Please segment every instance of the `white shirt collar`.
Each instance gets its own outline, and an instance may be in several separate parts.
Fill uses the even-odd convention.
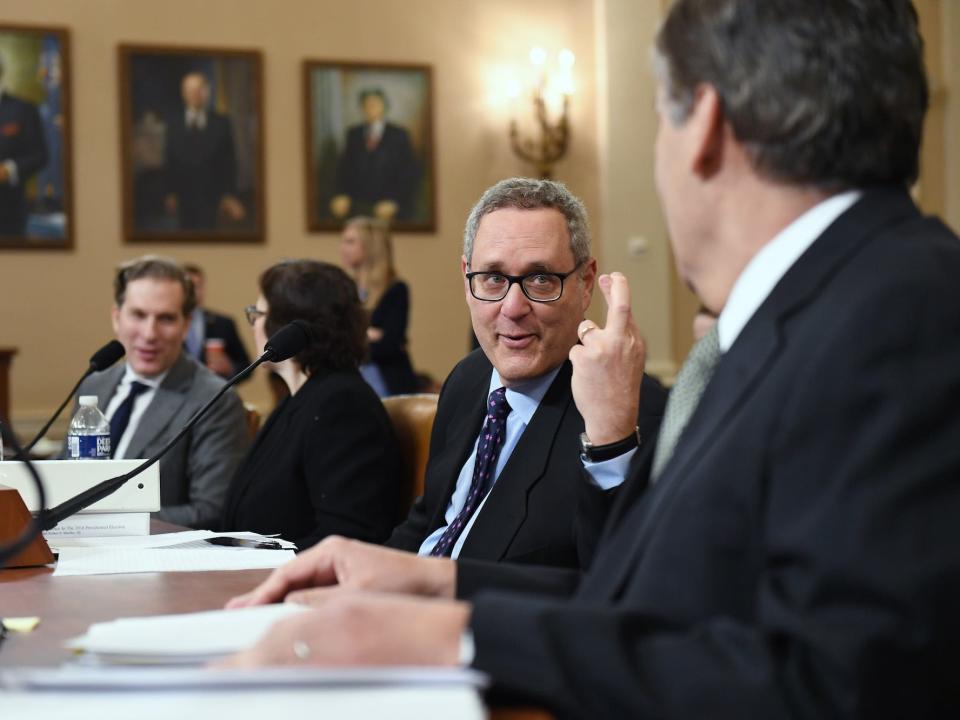
[[[188,127],[195,124],[201,129],[204,129],[206,124],[206,112],[202,109],[197,109],[187,108],[185,111],[185,121]]]
[[[149,378],[142,377],[134,371],[127,362],[125,369],[125,373],[121,381],[121,386],[129,386],[132,382],[136,381],[155,389],[159,387],[169,372],[169,368],[159,375]]]
[[[559,371],[560,365],[553,370],[538,377],[506,390],[506,398],[514,418],[522,421],[527,426],[543,398]],[[488,393],[504,386],[496,369],[493,367]]]
[[[862,191],[852,190],[832,196],[816,205],[797,218],[760,249],[749,262],[735,282],[725,306],[719,316],[717,326],[720,352],[728,351],[745,326],[783,277],[800,257],[834,221],[855,203],[862,196]]]
[[[386,122],[384,119],[380,119],[368,124],[368,136],[372,138],[379,139],[382,137],[385,127]]]

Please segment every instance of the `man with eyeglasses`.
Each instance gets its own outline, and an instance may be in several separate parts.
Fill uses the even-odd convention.
[[[164,446],[223,385],[224,381],[192,358],[183,348],[195,300],[194,289],[185,271],[172,259],[148,255],[119,266],[114,281],[113,331],[126,350],[126,362],[85,379],[77,395],[97,395],[100,407],[111,423],[111,447],[115,458],[148,458]],[[231,389],[191,431],[160,460],[161,510],[157,518],[180,525],[200,529],[211,529],[217,527],[228,486],[249,444],[243,405]]]
[[[626,437],[584,437],[586,462],[594,484],[585,489],[577,456],[585,426],[571,396],[569,352],[578,341],[577,329],[591,300],[596,272],[584,206],[561,183],[517,178],[502,181],[485,192],[467,219],[461,263],[466,299],[480,347],[458,364],[444,384],[434,425],[424,493],[388,541],[389,546],[417,554],[579,568],[586,564],[594,538],[576,534],[574,514],[582,493],[595,493],[600,503],[618,483],[639,443],[656,432],[665,402],[665,390],[649,377],[643,385],[637,429]]]

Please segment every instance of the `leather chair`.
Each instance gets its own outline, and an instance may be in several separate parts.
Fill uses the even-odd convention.
[[[399,520],[405,518],[408,511],[414,500],[423,493],[425,472],[429,453],[430,439],[438,401],[438,394],[410,394],[393,396],[384,398],[383,403],[393,425],[400,445],[404,486],[402,488]]]

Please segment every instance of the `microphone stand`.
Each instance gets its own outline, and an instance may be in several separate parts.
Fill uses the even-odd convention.
[[[41,509],[32,522],[28,522],[20,537],[9,548],[0,547],[0,564],[16,554],[10,548],[15,548],[17,552],[28,546],[45,530],[53,528],[57,523],[115,492],[126,482],[145,470],[158,461],[199,421],[228,389],[248,376],[265,361],[279,362],[287,359],[299,352],[309,341],[312,334],[308,324],[301,320],[295,320],[279,330],[269,339],[261,356],[230,380],[190,418],[180,432],[152,457],[127,473],[105,480],[49,510],[44,509],[46,504],[42,483],[32,464],[24,456],[24,460],[38,488],[38,495]],[[13,437],[13,446],[19,451],[19,445]],[[17,492],[16,499],[22,507],[22,500]],[[52,562],[52,557],[44,562]]]
[[[229,380],[213,397],[190,418],[178,434],[154,455],[129,472],[103,481],[89,488],[83,492],[46,511],[42,524],[42,530],[48,530],[55,527],[57,523],[108,496],[117,490],[126,482],[142,472],[160,460],[209,410],[224,393],[234,385],[247,377],[262,363],[272,359],[274,351],[268,350],[242,371]]]

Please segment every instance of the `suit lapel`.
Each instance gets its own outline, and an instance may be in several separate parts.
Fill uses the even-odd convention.
[[[192,381],[191,362],[185,353],[181,353],[179,358],[156,391],[153,399],[142,415],[125,454],[132,458],[146,457],[146,450],[163,432],[186,400]]]
[[[669,504],[689,478],[725,423],[749,402],[749,395],[775,362],[782,347],[782,320],[805,306],[854,254],[881,230],[916,214],[916,209],[904,191],[880,190],[868,193],[830,226],[784,276],[740,333],[733,345],[723,356],[690,422],[680,438],[673,456],[659,479],[632,508],[624,511],[622,522],[611,532],[602,555],[594,565],[582,586],[584,598],[611,598],[616,596],[641,558],[651,536]]]
[[[463,549],[471,558],[496,561],[502,558],[527,515],[527,497],[530,490],[543,476],[552,453],[555,439],[562,421],[572,402],[570,387],[571,365],[566,361],[547,391],[492,488],[464,543]],[[576,461],[576,448],[570,448],[571,463]]]
[[[472,450],[479,433],[485,413],[485,407],[492,367],[484,357],[481,371],[465,384],[466,386],[457,398],[451,398],[452,402],[462,406],[461,410],[451,414],[446,432],[449,439],[442,450],[431,461],[428,475],[445,479],[441,498],[435,507],[428,529],[428,534],[445,524],[444,516],[461,470]],[[426,486],[431,487],[428,479]]]

